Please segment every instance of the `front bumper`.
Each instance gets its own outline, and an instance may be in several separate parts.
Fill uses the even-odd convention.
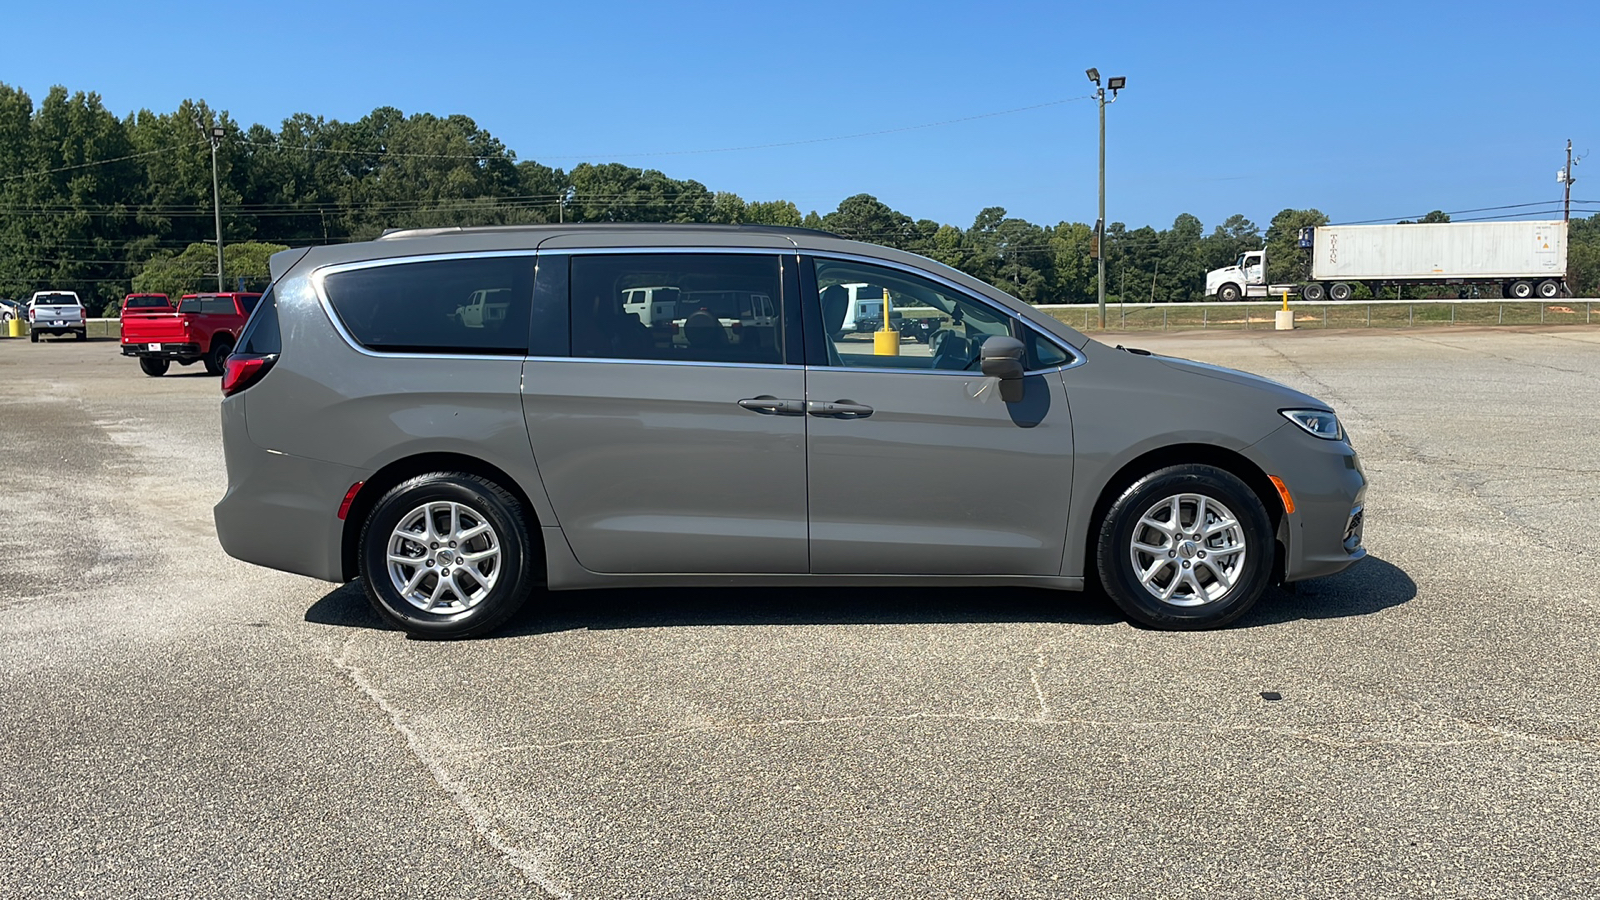
[[[1365,557],[1368,552],[1362,543],[1364,526],[1364,503],[1367,481],[1357,454],[1346,441],[1329,441],[1313,437],[1288,423],[1252,448],[1261,458],[1268,473],[1283,479],[1296,506],[1295,512],[1284,516],[1278,535],[1285,542],[1284,582],[1291,582],[1332,575]]]
[[[121,348],[121,355],[132,357],[149,357],[173,359],[194,359],[202,355],[197,343],[188,342],[178,343],[164,343],[122,343]]]

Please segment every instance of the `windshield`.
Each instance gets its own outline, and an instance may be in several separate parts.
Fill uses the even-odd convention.
[[[45,294],[34,299],[34,303],[40,305],[78,305],[78,300],[74,295],[68,294]]]
[[[141,308],[160,307],[164,308],[170,306],[170,302],[166,297],[144,296],[129,297],[126,304],[128,308]]]

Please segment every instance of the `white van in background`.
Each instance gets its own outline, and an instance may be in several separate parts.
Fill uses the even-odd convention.
[[[886,304],[892,314],[893,302],[885,288],[865,283],[851,283],[839,285],[847,290],[849,298],[843,323],[842,330],[846,332],[866,332],[875,331],[882,327]]]
[[[623,292],[623,312],[636,315],[645,326],[668,323],[677,317],[677,308],[681,293],[680,288],[673,286],[649,286],[626,289]]]

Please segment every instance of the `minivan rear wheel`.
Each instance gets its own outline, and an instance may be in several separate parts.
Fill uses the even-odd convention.
[[[1253,606],[1270,582],[1275,551],[1271,522],[1259,497],[1235,475],[1213,466],[1183,465],[1158,470],[1134,482],[1115,500],[1102,522],[1097,551],[1097,570],[1105,591],[1130,619],[1151,627],[1176,630],[1215,628],[1235,621]]]
[[[518,499],[494,482],[471,474],[438,472],[414,477],[389,490],[376,504],[364,524],[360,538],[360,568],[369,601],[382,618],[414,636],[441,639],[469,638],[486,633],[501,625],[525,604],[537,580],[527,518]]]

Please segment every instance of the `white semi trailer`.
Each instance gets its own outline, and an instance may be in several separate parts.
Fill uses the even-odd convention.
[[[1311,280],[1287,285],[1267,283],[1267,250],[1246,251],[1234,265],[1207,273],[1206,294],[1227,302],[1246,297],[1278,297],[1285,291],[1299,293],[1305,300],[1349,300],[1356,284],[1365,284],[1373,291],[1392,285],[1486,286],[1511,299],[1553,298],[1567,294],[1567,225],[1560,221],[1325,226],[1303,230],[1300,243],[1311,250]]]

